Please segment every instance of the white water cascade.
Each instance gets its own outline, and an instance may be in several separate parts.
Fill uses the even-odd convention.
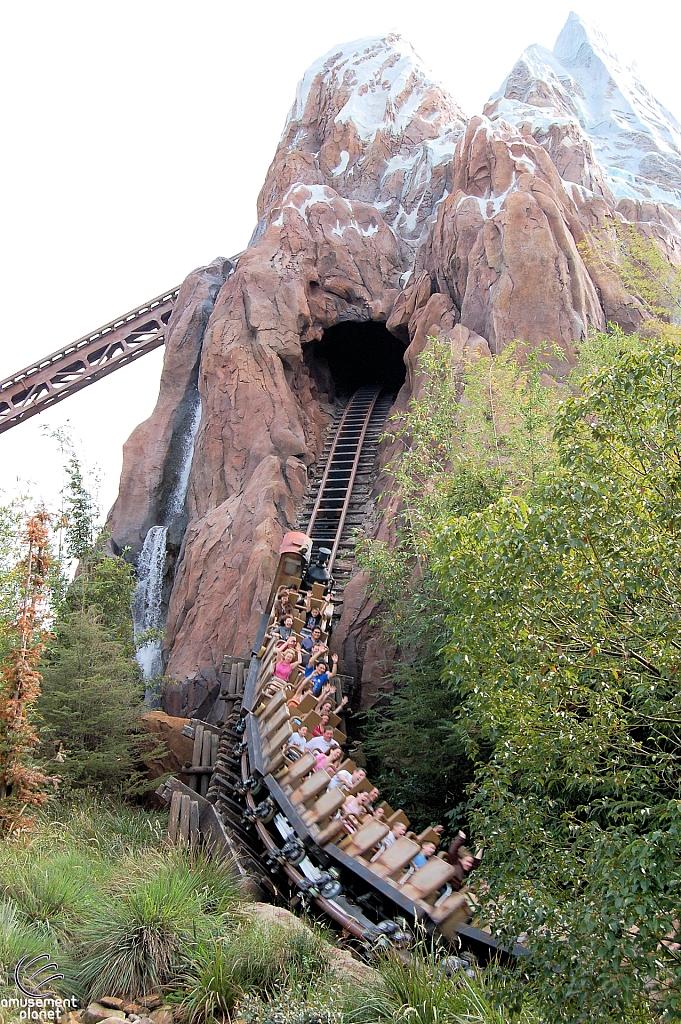
[[[161,629],[163,624],[162,603],[163,580],[166,555],[166,542],[168,526],[154,526],[147,533],[142,550],[137,561],[137,570],[138,582],[133,596],[132,607],[134,633],[136,638],[150,629]],[[161,642],[160,637],[151,639],[137,650],[136,657],[145,681],[162,674]]]
[[[158,630],[159,634],[137,649],[136,658],[147,686],[145,697],[145,703],[154,703],[155,690],[149,683],[162,674],[162,641],[160,633],[164,625],[163,589],[166,559],[166,547],[168,530],[184,512],[196,436],[201,416],[201,403],[198,399],[182,444],[182,452],[178,475],[163,516],[163,525],[155,525],[149,529],[137,562],[137,585],[131,602],[135,638],[152,629]]]

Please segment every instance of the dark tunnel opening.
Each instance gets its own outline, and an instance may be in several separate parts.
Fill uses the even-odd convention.
[[[404,359],[405,345],[388,331],[384,323],[375,321],[357,322],[346,321],[326,330],[321,340],[312,345],[308,364],[320,383],[330,376],[333,382],[332,389],[335,395],[348,397],[360,387],[379,383],[386,393],[396,395],[407,377]]]

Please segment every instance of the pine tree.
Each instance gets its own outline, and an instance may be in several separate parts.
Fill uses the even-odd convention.
[[[54,639],[47,653],[43,670],[43,686],[39,709],[43,723],[41,732],[45,753],[56,759],[55,770],[71,787],[87,786],[130,789],[137,781],[136,765],[139,760],[144,737],[140,732],[143,693],[136,665],[91,606],[83,611],[69,611],[59,618],[54,629]]]

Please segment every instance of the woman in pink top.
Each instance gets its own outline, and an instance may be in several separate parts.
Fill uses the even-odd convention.
[[[274,677],[288,683],[292,671],[295,666],[300,663],[300,653],[289,648],[282,653],[281,658],[277,663],[274,670]]]
[[[338,746],[333,746],[326,755],[320,751],[316,755],[316,763],[314,771],[331,768],[334,772],[342,758],[342,749]]]

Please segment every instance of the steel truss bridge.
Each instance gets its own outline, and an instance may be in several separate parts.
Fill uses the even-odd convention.
[[[169,321],[180,290],[179,286],[157,296],[68,345],[34,362],[0,382],[0,433],[47,409],[107,375],[151,352],[165,343]],[[242,252],[226,261],[234,269]]]
[[[0,433],[54,405],[105,376],[145,355],[164,344],[168,323],[179,292],[179,287],[164,293],[45,357],[35,361],[0,383]]]

